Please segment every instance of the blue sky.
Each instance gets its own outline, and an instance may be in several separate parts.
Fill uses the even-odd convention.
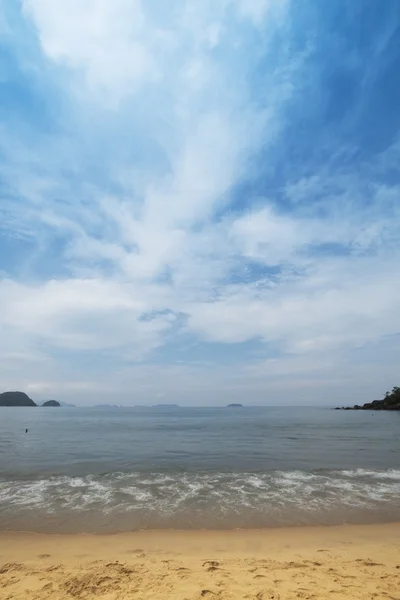
[[[38,400],[53,397],[79,404],[106,402],[125,404],[164,402],[206,405],[235,401],[254,404],[331,404],[372,400],[398,382],[400,351],[400,7],[398,0],[339,0],[329,3],[312,0],[170,0],[2,0],[0,16],[0,389],[22,389]]]

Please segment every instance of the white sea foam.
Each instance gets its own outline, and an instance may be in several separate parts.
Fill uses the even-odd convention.
[[[129,515],[129,527],[149,527],[192,526],[207,527],[230,526],[237,527],[305,523],[326,523],[356,521],[364,518],[369,520],[400,517],[400,470],[376,471],[359,470],[313,472],[293,471],[274,471],[263,473],[187,473],[165,474],[117,473],[100,476],[58,477],[28,481],[4,481],[0,483],[0,526],[9,520],[26,524],[33,513],[45,517],[48,513],[57,522],[57,514],[62,522],[74,521],[73,515],[81,514],[86,528],[90,514],[93,530],[98,530],[115,521],[122,522],[123,515]]]
[[[393,469],[383,470],[379,470],[356,469],[354,470],[343,470],[339,472],[347,477],[353,477],[357,478],[364,477],[368,477],[376,479],[389,479],[397,481],[400,481],[400,470]]]

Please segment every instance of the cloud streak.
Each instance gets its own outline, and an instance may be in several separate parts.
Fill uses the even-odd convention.
[[[398,269],[400,263],[398,129],[376,146],[365,137],[376,109],[376,98],[367,94],[366,80],[380,86],[380,100],[388,104],[398,92],[385,83],[396,58],[392,50],[400,25],[393,26],[394,11],[389,5],[369,39],[354,41],[350,74],[346,57],[351,29],[357,26],[358,2],[352,13],[342,1],[343,27],[310,0],[300,16],[294,2],[274,0],[225,0],[221,2],[173,2],[166,8],[156,0],[146,3],[135,0],[65,2],[50,0],[8,1],[0,19],[6,38],[4,91],[13,101],[13,109],[1,109],[0,325],[3,332],[0,351],[4,366],[0,379],[2,387],[25,387],[44,397],[49,394],[84,403],[116,390],[123,403],[151,403],[159,392],[191,404],[224,403],[233,396],[259,403],[289,403],[298,388],[298,402],[333,402],[337,394],[359,398],[394,384],[398,357],[392,342],[400,331]],[[17,48],[15,34],[23,36],[24,46]],[[302,37],[307,23],[310,39]],[[327,36],[335,21],[335,34]],[[364,369],[359,356],[367,357]]]

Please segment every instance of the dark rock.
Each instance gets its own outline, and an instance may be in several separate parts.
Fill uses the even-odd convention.
[[[26,394],[22,392],[16,391],[11,391],[9,392],[5,392],[0,394],[0,406],[12,407],[17,406],[23,407],[32,406],[37,406],[33,400]]]
[[[50,400],[45,402],[41,405],[44,407],[59,407],[61,406],[60,403],[55,400]]]

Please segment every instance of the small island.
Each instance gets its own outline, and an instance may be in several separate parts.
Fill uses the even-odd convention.
[[[243,408],[243,404],[233,403],[228,405],[227,404],[227,408]]]
[[[9,391],[0,394],[0,407],[37,407],[36,403],[26,394],[22,392],[16,391]]]
[[[59,407],[61,406],[59,402],[55,400],[50,400],[45,402],[41,405],[44,407]]]
[[[369,403],[366,403],[361,406],[359,405],[355,405],[351,407],[337,407],[336,410],[379,410],[400,411],[400,387],[393,387],[392,392],[386,392],[385,397],[381,400],[375,400]]]

